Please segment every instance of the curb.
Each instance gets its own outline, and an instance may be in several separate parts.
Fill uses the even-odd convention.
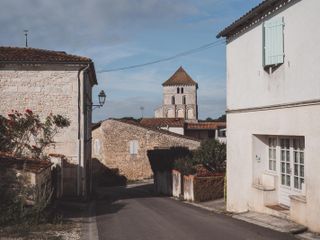
[[[83,216],[83,224],[82,222],[83,227],[81,232],[80,239],[85,240],[99,240],[98,227],[97,228],[96,215],[96,203],[95,201],[91,201],[88,207],[87,215],[89,216]]]

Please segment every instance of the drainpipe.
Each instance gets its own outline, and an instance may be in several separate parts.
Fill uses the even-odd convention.
[[[83,131],[81,133],[82,128],[81,127],[82,120],[81,113],[82,115],[81,108],[81,95],[83,99],[83,92],[84,82],[81,89],[81,80],[80,78],[82,72],[83,73],[90,68],[90,64],[86,65],[88,66],[83,67],[78,70],[78,149],[79,149],[78,153],[78,157],[77,178],[77,196],[83,196],[84,194],[83,174],[84,169],[84,153],[83,155],[84,146],[82,148],[82,145],[84,145],[84,138]]]

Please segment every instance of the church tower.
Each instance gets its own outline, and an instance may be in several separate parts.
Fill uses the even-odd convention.
[[[155,111],[155,118],[183,118],[187,121],[192,122],[197,122],[198,118],[198,114],[197,95],[198,84],[192,79],[181,66],[169,79],[162,84],[163,88],[163,105]]]

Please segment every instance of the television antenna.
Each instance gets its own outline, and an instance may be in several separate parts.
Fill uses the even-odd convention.
[[[28,34],[29,30],[24,30],[23,33],[24,31],[25,39],[25,46],[27,49],[28,45]]]

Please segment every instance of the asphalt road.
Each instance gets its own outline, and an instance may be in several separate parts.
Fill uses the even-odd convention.
[[[145,185],[126,188],[100,189],[100,196],[96,206],[96,217],[99,239],[118,240],[179,240],[211,240],[215,239],[220,240],[245,240],[286,239],[297,239],[290,235],[277,232],[235,219],[222,214],[217,214],[165,197],[156,196],[152,194],[152,185]]]

